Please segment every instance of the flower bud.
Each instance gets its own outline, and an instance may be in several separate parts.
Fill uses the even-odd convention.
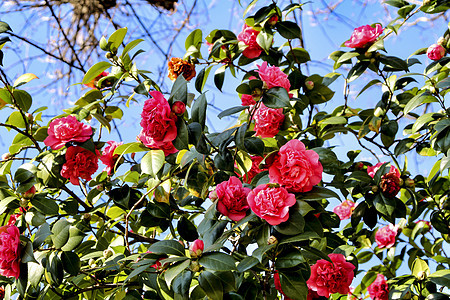
[[[103,191],[104,189],[104,185],[102,184],[100,184],[96,186],[96,189],[100,191]]]
[[[276,15],[272,15],[269,19],[268,21],[269,25],[274,26],[278,21],[279,20],[278,15],[274,14]]]
[[[36,189],[33,185],[29,190],[22,194],[22,197],[26,199],[32,199],[36,192]]]
[[[415,187],[415,182],[414,180],[410,178],[406,178],[404,181],[404,186],[408,188],[414,189]]]
[[[110,52],[109,52],[105,54],[105,57],[108,59],[112,59],[114,55],[115,54],[113,54]]]
[[[2,154],[1,158],[3,159],[1,160],[7,160],[11,158],[11,154],[9,152],[7,153]]]
[[[196,272],[200,271],[200,263],[199,265],[198,261],[191,261],[190,266],[191,271],[195,273]]]
[[[30,124],[31,123],[33,122],[33,115],[30,113],[26,113],[25,116]]]
[[[378,186],[372,186],[372,191],[373,193],[377,193],[378,191]]]
[[[306,80],[305,85],[308,90],[310,90],[314,89],[314,82],[312,81],[307,81]]]
[[[278,242],[277,238],[275,236],[271,235],[268,239],[267,243],[268,245],[277,244]]]
[[[88,264],[91,268],[95,268],[96,266],[95,259],[91,258],[90,260],[89,258]]]
[[[432,44],[434,45],[429,46],[426,53],[427,53],[428,58],[435,61],[439,60],[445,56],[446,52],[445,48],[438,44]]]
[[[109,249],[105,249],[103,252],[104,259],[105,257],[106,259],[110,257],[114,254],[113,250],[108,248]]]
[[[214,190],[209,193],[209,197],[211,201],[214,201],[218,199],[218,196],[216,190]]]
[[[28,204],[29,200],[24,198],[22,198],[19,203],[22,208],[28,208]]]
[[[355,162],[355,170],[363,170],[364,166],[365,165],[361,162],[357,162],[356,164]]]
[[[171,111],[177,115],[182,115],[184,114],[186,110],[186,106],[183,102],[179,101],[175,101],[177,102],[174,102],[171,109],[173,110]]]
[[[419,271],[417,275],[417,279],[421,281],[425,280],[427,277],[427,276],[426,272],[422,271]]]
[[[202,240],[198,239],[196,239],[191,245],[189,249],[190,254],[191,258],[196,258],[200,257],[203,252],[204,248],[204,243]]]

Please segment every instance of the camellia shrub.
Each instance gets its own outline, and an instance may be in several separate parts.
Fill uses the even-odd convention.
[[[99,45],[107,59],[93,65],[81,80],[88,92],[51,120],[41,120],[45,107],[36,107],[25,85],[37,77],[28,72],[11,83],[1,71],[0,103],[3,110],[8,110],[8,117],[0,126],[16,134],[0,164],[0,295],[7,299],[299,299],[448,299],[450,286],[449,253],[450,210],[448,170],[450,166],[450,112],[445,98],[449,88],[449,31],[444,29],[441,39],[414,52],[406,59],[388,55],[383,42],[397,33],[407,19],[447,11],[446,1],[426,1],[421,7],[403,0],[386,1],[398,10],[398,18],[388,24],[361,25],[343,43],[343,47],[330,55],[336,72],[306,76],[302,70],[311,57],[305,49],[298,47],[301,30],[289,16],[303,4],[294,4],[281,8],[273,1],[245,18],[245,25],[239,35],[227,30],[214,30],[205,37],[199,28],[186,37],[186,55],[169,61],[169,77],[174,81],[171,90],[161,90],[152,79],[153,74],[140,68],[138,44],[143,40],[125,42],[127,27],[101,39]],[[226,73],[242,81],[235,89],[243,104],[223,110],[217,117],[237,116],[235,126],[213,133],[206,124],[209,113],[204,87],[211,77],[218,90],[223,89]],[[132,100],[141,104],[139,131],[126,133],[134,142],[104,139],[105,132],[114,130],[113,119],[120,119]],[[369,88],[379,100],[373,108],[351,107],[349,85],[360,86],[358,97],[363,98]],[[420,163],[430,164],[430,174],[413,174],[408,168],[406,156],[418,152]],[[345,156],[337,155],[332,146],[340,134],[357,146]],[[329,85],[338,78],[346,83],[341,104],[325,106],[335,95]],[[384,159],[373,165],[359,157],[361,150],[384,154]],[[0,23],[3,45],[8,41],[9,25]],[[431,64],[419,59],[423,53],[433,60]]]

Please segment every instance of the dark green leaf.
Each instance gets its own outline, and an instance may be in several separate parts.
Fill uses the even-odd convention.
[[[56,249],[60,249],[61,248],[65,245],[69,238],[70,223],[66,220],[64,219],[60,219],[62,220],[59,220],[53,225],[52,230],[52,234],[51,239],[52,237],[53,244]]]
[[[236,269],[235,262],[234,258],[231,256],[224,253],[221,253],[217,252],[215,253],[204,253],[202,257],[200,258],[199,263],[209,270],[218,271],[225,271],[234,270]]]
[[[199,236],[197,232],[197,228],[195,226],[189,219],[184,216],[182,216],[179,220],[177,226],[178,233],[179,233],[182,238],[187,241],[192,241],[197,240]]]
[[[299,26],[295,23],[291,21],[283,21],[281,22],[277,22],[276,27],[281,36],[287,39],[292,39],[301,38],[301,30]]]
[[[64,270],[72,276],[76,276],[79,272],[81,267],[81,264],[79,256],[74,252],[70,252],[64,251],[61,255],[61,260],[63,264]]]
[[[226,109],[219,113],[217,117],[220,119],[226,116],[228,116],[242,111],[250,107],[248,106],[236,106],[238,107],[234,107]]]
[[[172,255],[181,256],[185,256],[185,250],[183,246],[177,241],[173,240],[164,240],[162,241],[156,242],[156,243],[150,246],[149,251],[153,252],[154,253],[158,253]]]
[[[288,93],[285,88],[279,87],[273,87],[265,93],[263,95],[263,102],[267,107],[274,108],[289,108],[291,107],[290,103],[290,99]]]
[[[219,278],[215,275],[214,274],[207,271],[203,271],[200,275],[198,279],[200,286],[211,300],[222,300],[223,298],[223,287],[220,278]]]

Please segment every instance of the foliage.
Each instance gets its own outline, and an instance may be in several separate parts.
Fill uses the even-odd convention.
[[[448,79],[450,59],[445,57],[426,66],[423,73],[411,73],[409,68],[422,62],[413,56],[406,59],[388,55],[384,42],[414,15],[439,13],[449,8],[440,1],[430,1],[419,7],[406,1],[386,1],[398,10],[399,17],[386,26],[382,35],[362,48],[339,50],[329,56],[335,63],[335,72],[324,75],[315,74],[308,76],[302,71],[312,55],[296,45],[301,35],[300,27],[289,19],[290,12],[303,6],[294,4],[282,9],[275,2],[260,8],[244,21],[257,32],[255,49],[262,49],[257,59],[242,55],[247,46],[241,37],[228,30],[213,30],[205,39],[212,46],[205,56],[203,31],[196,29],[186,39],[185,64],[196,65],[198,74],[191,82],[199,94],[195,95],[182,73],[178,74],[171,90],[153,113],[170,127],[175,124],[176,138],[166,127],[143,128],[139,141],[113,146],[102,138],[102,132],[112,130],[112,120],[120,119],[131,101],[140,101],[139,95],[153,99],[163,95],[150,74],[139,66],[139,39],[123,45],[127,29],[119,29],[108,38],[101,39],[99,47],[105,52],[107,60],[96,63],[85,74],[82,83],[94,87],[56,118],[75,116],[78,122],[98,124],[90,138],[67,142],[64,147],[54,150],[45,145],[54,128],[41,120],[45,106],[34,109],[32,96],[25,90],[25,85],[37,76],[25,73],[11,85],[2,74],[1,107],[12,112],[0,126],[16,132],[8,153],[3,155],[0,170],[0,205],[2,225],[14,220],[21,233],[21,253],[20,276],[16,279],[0,277],[7,299],[17,294],[24,299],[241,299],[275,299],[279,297],[273,275],[277,274],[283,295],[292,299],[308,299],[308,281],[318,262],[331,268],[339,265],[326,262],[340,254],[347,260],[343,264],[361,279],[353,280],[355,297],[361,300],[381,273],[387,278],[390,299],[447,299],[450,280],[448,249],[450,222],[449,190],[450,112],[444,101],[450,84]],[[243,79],[236,92],[254,104],[230,108],[220,113],[220,117],[239,114],[237,125],[220,132],[211,132],[207,125],[208,102],[204,87],[210,76],[219,91],[225,86],[226,74]],[[112,162],[112,172],[79,173],[79,189],[62,175],[84,166],[84,162],[62,172],[68,159],[67,150],[75,148],[97,157],[103,149],[102,160]],[[359,150],[349,150],[346,157],[339,157],[328,144],[339,134],[350,134],[364,147],[363,142],[389,156],[392,162],[373,165],[358,158]],[[348,105],[351,83],[364,78],[369,82],[357,94],[361,98],[375,85],[380,99],[374,108],[362,109]],[[262,189],[284,201],[281,209],[267,218],[262,204],[256,212],[245,207],[245,199],[251,199],[252,210]],[[278,112],[274,137],[260,137],[255,127],[259,126],[258,109]],[[410,174],[405,156],[414,150],[426,161],[435,156],[436,160],[429,174]],[[329,85],[341,75],[345,80],[344,103],[328,113],[324,105],[335,96]],[[350,207],[351,221],[341,221],[329,202],[349,199],[358,205]],[[278,72],[273,88],[253,66],[265,61],[271,66],[268,72]],[[395,229],[392,243],[379,244],[386,223]],[[286,167],[281,160],[293,152],[303,164]],[[9,25],[0,22],[1,48],[8,39]],[[185,104],[180,111],[170,112],[176,102]],[[298,180],[316,178],[296,189]],[[442,35],[446,49],[450,35],[448,30]],[[335,292],[330,299],[352,298]],[[128,94],[125,107],[119,92]],[[325,175],[315,182],[320,167]],[[126,165],[129,171],[119,172],[119,165]],[[423,54],[425,49],[420,49],[411,56]],[[233,177],[241,177],[243,182],[236,183]]]

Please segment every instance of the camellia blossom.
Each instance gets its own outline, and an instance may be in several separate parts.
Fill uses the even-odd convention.
[[[17,213],[19,214],[14,214],[10,215],[10,217],[7,224],[8,226],[12,225],[16,225],[14,224],[18,221],[16,220],[23,214]]]
[[[352,213],[356,206],[356,205],[353,201],[349,200],[346,200],[337,206],[333,209],[333,212],[339,216],[340,220],[343,220],[351,218]]]
[[[78,146],[68,147],[65,157],[66,161],[63,166],[61,172],[61,176],[70,180],[71,183],[75,185],[79,185],[79,178],[86,180],[91,180],[93,174],[97,171],[98,167],[98,159],[99,153],[97,149],[95,154],[90,151]]]
[[[338,293],[345,295],[349,293],[349,287],[354,277],[353,271],[356,267],[354,265],[346,261],[344,255],[340,254],[333,254],[328,255],[332,262],[322,259],[318,260],[317,263],[311,266],[311,275],[307,282],[308,288],[314,291],[316,291],[319,296],[330,297],[331,294]]]
[[[119,156],[118,154],[114,155],[114,152],[117,147],[123,144],[121,141],[120,143],[113,141],[109,141],[107,142],[108,146],[105,147],[100,158],[101,162],[106,165],[106,166],[103,171],[106,171],[108,175],[112,175],[114,168],[114,167]]]
[[[370,45],[382,34],[384,30],[380,24],[376,24],[375,27],[369,25],[365,25],[354,29],[354,30],[349,40],[345,42],[345,46],[352,48],[364,48]]]
[[[66,143],[71,142],[85,142],[91,137],[92,133],[92,129],[90,126],[78,121],[75,116],[69,116],[56,119],[52,120],[49,125],[48,130],[48,135],[44,142],[45,145],[51,147],[52,150],[56,150],[64,147]]]
[[[432,44],[434,45],[429,46],[426,53],[429,59],[436,61],[439,60],[445,56],[446,52],[445,48],[441,45],[437,44]]]
[[[258,64],[258,73],[262,81],[266,84],[268,89],[270,89],[274,87],[282,87],[286,89],[289,93],[291,86],[286,73],[282,72],[280,68],[275,66],[269,67],[266,61],[264,61],[260,67]]]
[[[367,174],[373,178],[380,167],[384,164],[386,164],[386,162],[380,162],[373,166],[368,166],[367,168]],[[395,166],[391,165],[388,173],[393,173],[398,177],[400,178],[401,175],[399,171]]]
[[[241,97],[241,102],[242,106],[251,106],[256,104],[256,101],[254,100],[252,95],[244,94]]]
[[[372,300],[388,300],[389,298],[389,289],[384,275],[382,274],[377,274],[377,278],[372,284],[371,283],[367,289],[367,290]]]
[[[400,179],[395,172],[391,172],[384,174],[381,178],[380,187],[384,196],[391,198],[395,197],[401,189],[400,184]]]
[[[20,274],[21,245],[20,242],[20,231],[16,226],[12,225],[10,226],[4,226],[0,227],[0,274],[7,277],[13,277],[18,278]]]
[[[256,135],[264,138],[267,137],[273,137],[279,132],[280,126],[284,123],[285,116],[283,113],[283,109],[279,108],[275,109],[266,107],[262,102],[259,108],[258,107],[254,115],[255,125],[255,129]]]
[[[254,213],[266,221],[271,225],[277,225],[288,220],[289,216],[289,207],[293,206],[296,202],[295,195],[290,193],[283,187],[277,187],[272,184],[264,184],[258,186],[249,193],[247,197],[248,204]]]
[[[390,248],[395,244],[396,238],[398,231],[399,227],[398,223],[397,225],[390,224],[386,226],[381,228],[376,232],[375,236],[375,240],[377,244],[380,249],[385,248]]]
[[[217,185],[216,190],[217,195],[218,199],[217,205],[217,209],[220,213],[234,221],[238,221],[245,217],[247,212],[249,208],[247,201],[247,196],[250,192],[250,188],[243,187],[242,183],[236,176],[231,176],[228,181],[224,181]]]
[[[269,167],[269,174],[270,182],[277,183],[285,187],[290,192],[308,192],[317,184],[321,181],[322,177],[323,168],[319,160],[319,156],[314,150],[306,150],[305,146],[300,140],[292,139],[280,148],[279,152],[275,156],[273,162]]]
[[[259,57],[263,49],[262,49],[256,41],[257,36],[260,32],[245,24],[244,25],[242,31],[238,36],[238,41],[242,42],[247,46],[244,50],[242,54],[246,57],[250,59],[256,58]]]
[[[143,110],[141,114],[142,118],[140,124],[143,128],[138,137],[139,140],[143,142],[145,146],[154,149],[165,149],[169,152],[173,151],[173,146],[172,141],[177,137],[177,128],[175,123],[177,119],[176,115],[172,113],[170,105],[161,92],[155,91],[150,92],[151,98],[145,101]],[[167,156],[166,150],[165,152]]]

